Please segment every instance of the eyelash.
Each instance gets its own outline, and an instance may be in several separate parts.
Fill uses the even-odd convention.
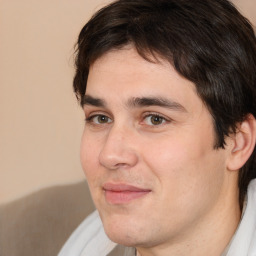
[[[109,119],[112,119],[110,118],[106,115],[102,114],[94,114],[96,115],[89,116],[89,117],[85,119],[86,123],[97,125],[101,125],[102,124],[93,122],[93,119],[97,117],[105,117]],[[110,122],[105,122],[108,123]]]
[[[155,127],[162,125],[171,121],[172,120],[168,119],[162,115],[161,115],[157,113],[148,113],[144,115],[143,118],[143,122],[145,122],[146,118],[150,118],[148,117],[154,118],[158,118],[162,120],[163,121],[159,124],[154,124],[156,125],[152,124],[148,126],[157,126]]]
[[[162,115],[161,115],[157,113],[147,113],[143,115],[142,119],[143,121],[139,123],[141,123],[145,122],[146,118],[152,117],[161,119],[163,121],[159,124],[146,124],[147,126],[151,126],[156,127],[166,123],[173,121],[168,118],[168,119]],[[102,114],[94,114],[96,115],[89,116],[89,117],[85,119],[86,123],[97,126],[102,125],[104,125],[110,123],[112,122],[108,122],[98,123],[94,122],[93,119],[97,117],[105,117],[109,120],[111,120],[111,118],[106,115]]]

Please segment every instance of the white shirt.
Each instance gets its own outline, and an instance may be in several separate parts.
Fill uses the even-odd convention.
[[[118,245],[111,241],[105,234],[101,220],[97,211],[95,211],[85,219],[73,233],[66,243],[65,243],[58,256],[106,256]],[[256,256],[256,178],[250,182],[248,187],[247,202],[245,210],[238,228],[232,239],[227,252],[223,255],[230,256]],[[134,250],[128,247],[123,256],[127,256],[134,255]]]

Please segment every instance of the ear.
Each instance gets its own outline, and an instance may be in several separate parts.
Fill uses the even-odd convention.
[[[229,159],[228,160],[227,166],[228,170],[239,170],[246,162],[249,158],[253,151],[256,143],[256,121],[253,115],[249,114],[244,121],[237,126],[237,132],[233,135],[232,136],[232,141],[233,141]]]

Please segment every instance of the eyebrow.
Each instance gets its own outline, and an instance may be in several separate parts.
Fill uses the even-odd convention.
[[[128,100],[128,106],[133,107],[141,107],[154,106],[158,106],[167,108],[183,112],[187,112],[187,111],[184,106],[183,106],[179,103],[169,99],[161,97],[136,97]]]
[[[88,105],[100,107],[106,107],[107,104],[106,103],[103,99],[96,98],[89,95],[84,95],[81,101],[81,106],[83,107],[84,105]]]
[[[180,111],[183,112],[187,112],[187,111],[184,106],[183,106],[179,103],[169,99],[161,97],[156,97],[152,96],[154,97],[134,97],[129,99],[126,104],[129,108],[145,107],[154,106],[158,106],[168,108],[172,110]],[[87,105],[89,105],[99,107],[107,107],[107,104],[105,100],[98,98],[93,97],[89,95],[85,95],[82,99],[81,104],[82,106]]]

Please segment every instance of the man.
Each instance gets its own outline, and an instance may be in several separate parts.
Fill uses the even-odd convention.
[[[84,110],[86,119],[81,148],[81,161],[97,211],[76,230],[59,255],[109,255],[123,246],[124,252],[119,251],[119,255],[157,256],[184,255],[231,256],[256,255],[256,179],[255,143],[256,139],[256,42],[253,30],[248,21],[226,0],[120,0],[109,5],[97,12],[81,31],[78,39],[74,90]]]

